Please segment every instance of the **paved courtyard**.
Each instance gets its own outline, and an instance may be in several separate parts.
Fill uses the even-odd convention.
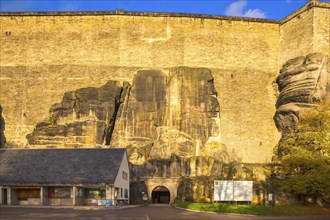
[[[43,219],[52,220],[62,220],[66,219],[75,220],[152,220],[171,219],[175,220],[180,219],[197,219],[201,220],[203,219],[207,220],[220,219],[247,219],[252,220],[256,219],[274,220],[282,220],[287,219],[296,220],[300,219],[307,220],[328,220],[330,216],[313,216],[299,217],[261,217],[249,215],[225,214],[194,212],[175,208],[169,205],[153,205],[149,206],[138,206],[130,208],[107,208],[94,210],[79,208],[38,208],[16,207],[0,207],[0,220],[39,220]]]

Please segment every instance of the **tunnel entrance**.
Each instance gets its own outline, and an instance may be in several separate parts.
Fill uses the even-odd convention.
[[[152,192],[152,203],[160,203],[165,204],[170,202],[170,192],[167,187],[162,186],[158,186],[154,188]]]

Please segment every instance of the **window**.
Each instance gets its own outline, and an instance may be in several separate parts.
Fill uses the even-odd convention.
[[[40,198],[40,189],[18,189],[17,194],[18,192],[17,198],[18,196],[18,200],[28,200],[28,198]]]
[[[101,189],[86,189],[85,192],[87,194],[85,194],[87,198],[94,199],[104,199],[105,197],[105,190]]]
[[[123,188],[120,188],[121,194],[121,196],[119,197],[123,198]]]
[[[49,187],[48,190],[48,197],[51,198],[70,198],[71,196],[71,190],[70,188],[62,187]]]
[[[116,187],[115,190],[115,198],[118,198],[118,196],[119,192],[118,194],[119,188]]]
[[[85,189],[83,188],[77,188],[77,196],[80,197],[84,197],[85,193]]]
[[[124,195],[127,200],[128,196],[128,189],[125,189],[124,194]]]
[[[122,171],[122,177],[124,180],[128,180],[128,173],[127,173],[124,171]]]

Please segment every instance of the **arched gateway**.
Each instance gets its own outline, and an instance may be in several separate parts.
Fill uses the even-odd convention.
[[[159,203],[168,204],[170,201],[170,193],[169,189],[164,186],[158,186],[154,188],[152,192],[152,203]]]

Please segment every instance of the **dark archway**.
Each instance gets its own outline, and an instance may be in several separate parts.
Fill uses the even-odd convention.
[[[170,192],[167,187],[162,186],[158,186],[154,188],[152,192],[152,203],[159,203],[168,204],[170,201]]]

